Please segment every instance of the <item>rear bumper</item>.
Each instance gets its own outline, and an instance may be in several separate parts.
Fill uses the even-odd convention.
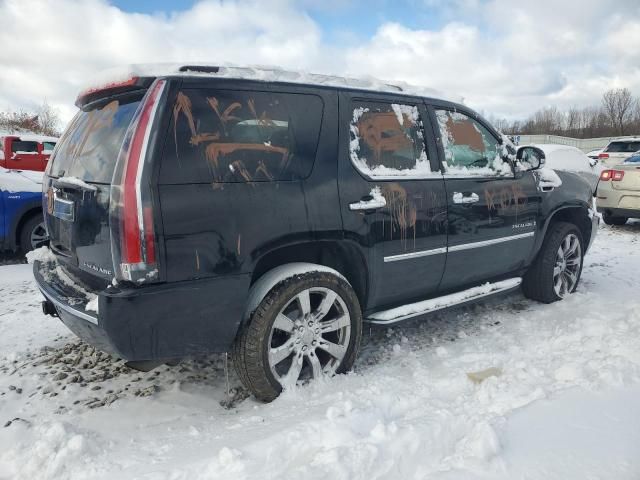
[[[611,216],[618,217],[636,218],[640,218],[640,209],[611,208],[610,207],[598,206],[598,212],[604,214]]]
[[[57,277],[53,271],[55,265],[35,261],[33,269],[36,281],[44,296],[53,303],[60,319],[70,330],[84,341],[103,351],[111,353],[128,361],[165,360],[200,354],[229,351],[243,315],[250,279],[249,274],[133,288],[119,288],[111,287],[99,292],[88,292],[98,296],[98,313],[86,311],[87,296],[84,292],[74,289]]]

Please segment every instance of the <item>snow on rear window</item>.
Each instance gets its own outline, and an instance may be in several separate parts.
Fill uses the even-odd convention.
[[[422,124],[417,107],[410,105],[361,102],[355,102],[350,127],[350,157],[354,165],[365,175],[378,178],[411,176],[412,177],[424,177],[441,174],[432,171],[426,151]]]

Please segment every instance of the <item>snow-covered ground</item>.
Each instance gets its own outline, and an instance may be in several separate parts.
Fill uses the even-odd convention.
[[[122,363],[79,343],[57,320],[42,315],[28,265],[0,265],[0,478],[33,479],[203,479],[207,478],[362,479],[621,479],[640,479],[640,221],[618,228],[603,227],[585,263],[580,291],[565,301],[551,305],[536,304],[517,295],[434,315],[425,321],[388,328],[366,329],[362,352],[354,373],[295,389],[266,406],[246,397],[223,354],[145,373],[130,371]]]

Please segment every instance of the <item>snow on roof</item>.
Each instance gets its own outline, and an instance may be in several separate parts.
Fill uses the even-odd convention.
[[[104,70],[91,79],[82,91],[98,90],[110,85],[126,81],[134,77],[188,76],[245,79],[268,82],[278,82],[308,84],[337,87],[345,87],[366,90],[389,92],[411,95],[445,99],[461,103],[462,96],[448,95],[431,88],[415,86],[400,82],[389,82],[368,76],[360,78],[349,78],[340,76],[319,74],[302,71],[287,70],[276,66],[241,66],[225,63],[216,64],[191,62],[190,64],[179,63],[133,64]]]
[[[48,142],[57,142],[60,138],[55,137],[37,134],[31,132],[17,131],[0,131],[0,138],[7,136],[16,137],[23,141]]]

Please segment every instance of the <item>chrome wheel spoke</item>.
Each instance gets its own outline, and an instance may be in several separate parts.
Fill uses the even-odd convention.
[[[321,302],[315,314],[316,319],[319,320],[323,318],[328,314],[334,303],[337,297],[337,293],[333,291],[329,290]]]
[[[560,265],[556,265],[554,268],[553,275],[554,279],[555,278],[562,272],[562,268]]]
[[[350,326],[350,318],[348,315],[344,314],[335,319],[329,321],[321,322],[321,330],[323,333],[335,331],[345,327]]]
[[[294,352],[293,347],[295,342],[295,338],[289,338],[285,343],[278,347],[271,348],[269,352],[269,358],[271,366],[275,366],[288,357]]]
[[[325,340],[318,344],[318,348],[320,348],[328,353],[336,359],[341,360],[344,356],[346,352],[346,346],[338,344]]]
[[[575,285],[577,281],[577,276],[573,273],[566,269],[565,274],[567,282],[567,290],[568,292],[572,290]]]
[[[323,369],[321,363],[313,349],[307,356],[311,365],[314,378],[320,378],[323,374]]]
[[[298,304],[300,305],[301,316],[309,314],[311,310],[310,303],[310,294],[309,290],[304,290],[297,295]]]
[[[303,354],[298,354],[293,357],[291,364],[287,373],[283,378],[282,385],[286,387],[295,386],[301,372],[303,364]]]
[[[280,313],[276,318],[273,326],[277,329],[290,333],[294,330],[295,326],[294,322],[289,317],[282,313]]]

